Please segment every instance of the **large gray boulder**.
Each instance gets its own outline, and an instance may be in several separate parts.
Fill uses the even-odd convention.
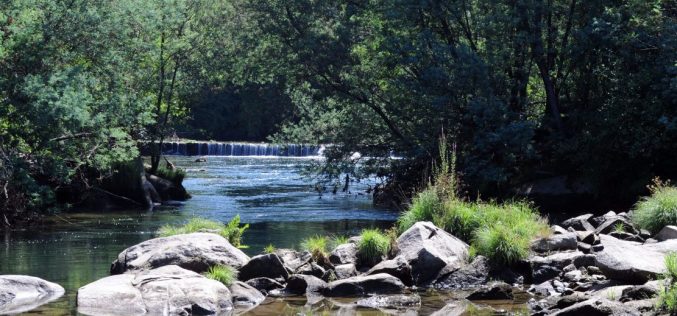
[[[64,294],[64,289],[59,285],[36,277],[21,275],[0,275],[0,314],[13,314],[26,312],[39,306],[59,298]]]
[[[553,235],[535,240],[531,245],[532,250],[542,253],[554,251],[577,250],[577,237],[576,233],[569,233],[563,234]]]
[[[572,228],[577,231],[594,231],[595,227],[588,221],[592,216],[592,214],[585,214],[579,216],[568,219],[561,223],[561,226],[565,228]]]
[[[659,243],[642,245],[636,242],[626,241],[620,240],[607,235],[600,235],[601,243],[605,249],[595,254],[595,265],[600,268],[604,275],[611,279],[624,281],[635,284],[641,284],[660,275],[665,272],[664,255],[670,251],[677,251],[677,240],[673,241],[671,240]]]
[[[405,285],[409,286],[413,286],[413,281],[412,276],[411,267],[407,261],[403,257],[399,256],[391,260],[386,260],[379,263],[366,272],[367,275],[370,275],[382,273],[386,273],[396,277],[402,281]]]
[[[192,233],[151,239],[128,248],[121,252],[111,266],[111,274],[118,274],[130,271],[149,270],[168,265],[176,265],[186,269],[200,273],[206,271],[211,267],[217,265],[227,265],[238,269],[249,261],[249,257],[240,250],[230,244],[226,239],[219,235],[210,233]]]
[[[490,267],[488,258],[481,256],[477,256],[471,263],[452,272],[439,277],[433,284],[434,287],[440,289],[467,289],[477,287],[486,283],[489,278]]]
[[[400,294],[404,292],[405,286],[398,278],[385,273],[384,273],[365,276],[358,276],[336,281],[329,283],[323,291],[323,294],[328,297],[342,297],[365,296],[375,294]]]
[[[344,265],[339,265],[335,266],[335,275],[338,280],[343,279],[351,277],[358,275],[358,273],[354,264],[342,264]]]
[[[331,253],[329,257],[330,262],[335,265],[348,264],[357,264],[357,245],[354,243],[348,243],[342,244],[337,246]]]
[[[231,293],[225,285],[217,281],[206,278],[201,275],[174,265],[170,265],[151,270],[110,276],[81,287],[77,294],[78,313],[89,315],[197,315],[219,314],[226,312],[233,308]]]
[[[677,226],[668,225],[663,228],[655,237],[655,239],[659,241],[663,241],[671,239],[677,239]]]
[[[294,274],[287,280],[287,284],[284,291],[288,293],[300,295],[304,294],[309,295],[318,295],[327,288],[327,283],[320,279],[314,276],[310,275]]]
[[[459,268],[467,264],[468,256],[468,245],[459,239],[434,225],[430,222],[417,222],[411,227],[399,236],[397,240],[397,247],[398,251],[397,255],[402,257],[410,264],[412,271],[412,277],[415,284],[422,284],[427,282],[436,277],[441,269],[453,267]]]
[[[251,307],[255,306],[259,304],[265,300],[265,296],[258,290],[254,287],[246,283],[235,281],[229,288],[232,294],[232,301],[235,307]]]
[[[238,278],[243,281],[247,281],[254,278],[264,277],[274,279],[288,279],[289,274],[279,257],[276,254],[273,253],[269,254],[265,254],[252,257],[245,265],[241,267],[238,274]]]
[[[273,253],[278,256],[286,268],[292,273],[307,263],[312,260],[311,254],[307,251],[300,252],[292,249],[278,249]]]

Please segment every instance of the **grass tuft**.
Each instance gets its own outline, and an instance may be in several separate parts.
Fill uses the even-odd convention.
[[[440,212],[443,207],[443,202],[434,188],[428,188],[415,196],[408,210],[399,217],[397,224],[400,232],[403,232],[419,221],[428,220],[432,220],[435,214]]]
[[[635,224],[641,228],[647,229],[652,233],[657,233],[663,228],[668,225],[677,225],[677,188],[669,185],[658,180],[654,180],[654,185],[650,186],[651,194],[650,196],[642,198],[635,206],[632,219]]]
[[[349,237],[345,235],[334,235],[336,236],[332,236],[329,241],[329,248],[333,249],[342,244],[345,244],[349,242]]]
[[[313,258],[317,262],[324,262],[328,255],[328,243],[329,241],[327,237],[318,235],[304,239],[301,244],[301,248],[306,251],[310,252]]]
[[[229,266],[225,266],[217,265],[219,266],[214,266],[210,268],[207,272],[203,273],[204,276],[210,279],[212,279],[220,282],[229,287],[237,278],[237,270]]]
[[[361,234],[361,239],[357,245],[358,251],[358,257],[361,263],[367,265],[374,265],[382,260],[383,257],[387,256],[390,249],[391,240],[378,229],[364,229]]]
[[[240,218],[237,214],[228,224],[224,224],[203,218],[195,218],[191,219],[185,224],[181,226],[164,225],[158,230],[157,235],[161,237],[165,237],[182,234],[186,234],[198,232],[209,232],[218,234],[229,240],[228,241],[235,247],[244,247],[241,243],[241,239],[243,232],[250,226],[247,224],[240,227]]]
[[[657,308],[665,310],[672,315],[677,314],[677,253],[671,252],[665,255],[664,262],[666,267],[666,271],[664,275],[663,284],[659,290],[657,303]]]
[[[186,173],[183,169],[177,168],[173,169],[173,170],[165,168],[166,167],[160,167],[156,170],[155,175],[159,177],[170,181],[174,184],[178,186],[179,185],[181,185],[186,175]]]

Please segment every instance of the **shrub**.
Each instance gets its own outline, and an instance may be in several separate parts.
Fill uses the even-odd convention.
[[[444,210],[441,214],[437,214],[433,220],[436,225],[444,229],[459,238],[465,241],[471,241],[473,234],[481,225],[482,217],[478,209],[477,204],[467,202],[456,199],[447,201],[444,205]]]
[[[229,286],[236,280],[237,276],[237,271],[233,268],[229,266],[224,266],[218,265],[212,267],[206,272],[203,275],[206,277],[220,282],[227,286]]]
[[[437,213],[443,208],[443,202],[435,188],[431,187],[417,194],[408,210],[403,214],[402,214],[398,220],[398,227],[401,233],[403,232],[419,221],[432,221]]]
[[[650,187],[651,191],[651,196],[642,198],[635,206],[632,219],[634,223],[640,227],[648,230],[653,233],[656,233],[664,227],[668,225],[673,225],[677,224],[677,188],[656,180],[654,185]]]
[[[493,225],[489,227],[483,227],[477,233],[473,245],[476,249],[476,253],[486,256],[490,261],[496,265],[508,265],[522,258],[528,257],[529,251],[530,239],[520,235],[505,225]]]
[[[164,237],[182,234],[187,234],[197,232],[210,232],[219,234],[228,240],[234,247],[242,247],[241,241],[242,233],[250,226],[247,224],[240,227],[240,218],[237,214],[229,223],[225,225],[221,223],[202,218],[194,218],[189,220],[185,225],[181,226],[164,225],[159,229],[157,233],[160,237]]]
[[[315,236],[304,239],[301,244],[302,249],[310,252],[314,260],[318,262],[324,262],[328,255],[327,249],[328,243],[328,238],[324,236]]]
[[[186,175],[186,173],[183,169],[177,168],[172,169],[168,169],[165,167],[159,167],[154,174],[159,177],[170,181],[177,186],[181,185]]]
[[[357,255],[360,262],[366,265],[373,265],[381,261],[382,258],[387,255],[390,249],[390,242],[389,238],[377,229],[364,229],[361,234],[361,239],[357,245],[358,251]]]
[[[334,235],[336,236],[332,236],[329,241],[330,247],[332,249],[338,246],[338,245],[345,244],[349,242],[349,237],[348,237],[344,235]]]
[[[664,261],[666,268],[666,272],[664,275],[663,285],[659,291],[657,303],[657,307],[665,310],[669,313],[673,315],[677,313],[677,254],[673,252],[666,254]]]

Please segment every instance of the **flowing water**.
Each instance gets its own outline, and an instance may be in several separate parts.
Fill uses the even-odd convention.
[[[351,184],[350,193],[317,193],[313,181],[302,176],[303,169],[313,162],[312,158],[264,157],[208,157],[207,162],[199,163],[192,157],[176,156],[171,158],[177,166],[188,170],[184,185],[193,197],[184,203],[170,207],[163,207],[152,212],[136,211],[103,212],[95,210],[73,213],[62,213],[53,217],[53,224],[21,231],[4,232],[0,254],[0,274],[22,274],[36,276],[62,285],[66,290],[65,296],[28,313],[34,315],[76,315],[75,295],[79,287],[108,275],[111,263],[120,251],[135,244],[154,237],[154,232],[161,226],[167,224],[180,224],[195,216],[226,222],[238,213],[243,223],[249,223],[250,227],[243,236],[243,243],[249,247],[242,250],[249,255],[259,254],[268,243],[280,248],[298,247],[303,238],[314,235],[358,234],[362,228],[373,227],[385,228],[391,226],[398,213],[391,210],[375,209],[365,191],[374,181]],[[268,299],[262,305],[246,313],[254,315],[289,315],[323,313],[340,314],[380,315],[389,311],[356,309],[345,300],[329,300],[310,304],[303,298]],[[449,303],[455,304],[457,293],[423,293],[423,306],[417,312],[427,315]],[[496,302],[492,307],[509,311],[524,311],[524,298],[515,302]]]

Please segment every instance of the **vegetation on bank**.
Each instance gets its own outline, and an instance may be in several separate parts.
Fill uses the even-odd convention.
[[[185,224],[181,226],[165,225],[160,228],[157,233],[158,236],[163,237],[171,236],[181,234],[187,234],[197,232],[209,232],[218,234],[227,239],[234,247],[246,247],[241,242],[242,235],[249,226],[250,224],[240,225],[240,216],[236,215],[231,221],[225,224],[202,218],[192,218]]]
[[[662,285],[658,292],[657,308],[665,310],[672,315],[677,314],[677,253],[673,252],[666,254],[664,261],[666,268],[666,272],[663,277],[662,281]]]
[[[359,241],[357,244],[357,253],[358,259],[362,264],[370,266],[375,265],[388,255],[391,245],[389,238],[377,229],[366,229],[361,232]]]
[[[238,271],[231,266],[217,265],[218,266],[213,266],[206,272],[202,274],[209,279],[212,279],[220,282],[227,286],[233,285],[233,282],[237,280]]]
[[[653,234],[657,233],[664,227],[668,225],[677,225],[677,187],[671,186],[669,182],[665,182],[655,179],[653,184],[649,187],[651,195],[643,198],[635,205],[632,218],[633,222],[641,228],[647,229]]]

